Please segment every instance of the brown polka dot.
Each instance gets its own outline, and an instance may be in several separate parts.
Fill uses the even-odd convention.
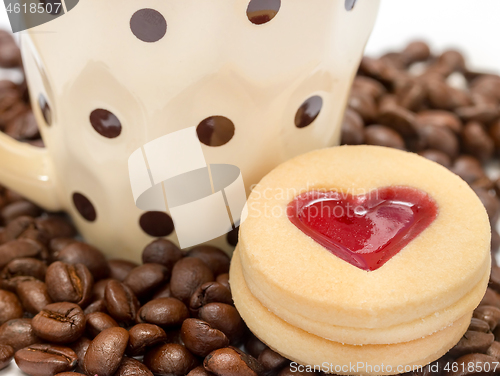
[[[94,206],[88,198],[82,194],[77,192],[72,195],[74,205],[82,217],[88,221],[92,222],[96,220],[97,215]]]
[[[174,226],[173,222],[171,218],[168,214],[164,212],[154,211],[150,211],[143,214],[140,218],[139,223],[143,231],[149,235],[155,237],[162,237],[170,235],[174,230]]]
[[[247,11],[247,16],[250,21],[254,24],[259,25],[264,24],[272,20],[277,14],[281,6],[281,0],[251,0],[248,6]]]
[[[225,117],[221,116],[213,116],[203,120],[197,127],[197,134],[200,141],[204,144],[210,146],[221,146],[227,143],[231,140],[234,135],[235,131],[235,127],[232,121]]]
[[[142,41],[151,43],[152,42],[156,42],[161,39],[166,34],[167,24],[165,19],[162,14],[153,9],[145,8],[139,10],[132,15],[130,22],[130,27],[133,34]]]
[[[38,103],[46,124],[49,126],[52,124],[52,116],[51,109],[44,95],[40,93]]]
[[[316,119],[320,112],[322,108],[323,102],[322,98],[318,96],[313,96],[306,100],[300,107],[296,114],[295,119],[295,125],[299,128],[303,128],[309,125]]]
[[[107,138],[115,138],[119,136],[121,132],[122,128],[121,124],[118,118],[112,113],[106,110],[102,109],[95,109],[90,115],[90,122],[93,128],[101,135]]]
[[[235,247],[237,245],[238,241],[239,226],[227,233],[227,238],[226,236],[227,241],[230,245]]]
[[[347,11],[351,11],[354,7],[357,1],[358,0],[345,0],[345,8]]]

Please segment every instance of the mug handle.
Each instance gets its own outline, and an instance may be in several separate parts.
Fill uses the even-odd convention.
[[[41,148],[37,147],[17,141],[0,131],[0,183],[11,189],[49,211],[56,211],[61,210],[61,203],[58,197],[56,187],[53,166],[46,148]]]

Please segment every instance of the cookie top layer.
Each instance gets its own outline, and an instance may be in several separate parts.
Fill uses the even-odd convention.
[[[477,285],[490,266],[490,226],[485,209],[475,194],[465,182],[445,168],[415,154],[387,148],[368,146],[343,146],[307,153],[282,164],[265,177],[253,190],[248,200],[248,215],[240,230],[239,246],[244,274],[251,292],[261,301],[269,301],[290,311],[322,323],[359,328],[384,328],[421,318],[442,310],[458,301]],[[438,205],[438,216],[428,227],[381,267],[373,271],[362,270],[339,258],[297,228],[286,215],[286,207],[297,195],[314,190],[333,190],[354,195],[365,194],[375,189],[395,186],[413,187],[427,193]]]

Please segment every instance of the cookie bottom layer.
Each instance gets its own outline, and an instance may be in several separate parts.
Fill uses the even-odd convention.
[[[347,375],[391,375],[406,372],[404,367],[423,366],[441,357],[458,342],[468,327],[472,313],[465,315],[446,328],[428,336],[408,342],[386,345],[366,345],[360,346],[346,345],[319,337],[289,324],[272,313],[259,302],[251,293],[244,278],[239,256],[237,249],[233,255],[230,272],[230,281],[233,298],[237,308],[247,325],[257,337],[278,353],[300,364],[314,366],[332,366],[337,368],[330,368],[332,373]],[[353,374],[352,366],[356,366]]]

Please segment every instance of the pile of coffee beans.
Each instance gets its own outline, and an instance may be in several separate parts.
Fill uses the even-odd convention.
[[[268,347],[251,334],[233,305],[228,277],[230,259],[223,251],[209,246],[199,246],[184,252],[169,240],[159,239],[152,242],[142,251],[142,265],[119,259],[108,260],[98,249],[78,239],[75,229],[63,214],[46,212],[13,191],[0,187],[0,369],[8,367],[13,358],[22,371],[33,376],[59,375],[118,376],[178,375],[201,376],[314,375],[322,372],[297,371],[295,365]],[[415,41],[402,52],[387,54],[378,59],[364,58],[355,81],[342,129],[342,142],[346,144],[375,144],[414,151],[449,168],[470,184],[485,205],[494,228],[500,210],[500,181],[491,180],[482,167],[500,153],[500,77],[468,71],[463,55],[452,50],[435,57],[425,43]],[[416,374],[458,376],[499,373],[484,371],[488,363],[493,370],[500,357],[500,268],[494,265],[488,290],[480,306],[476,309],[468,331],[461,340],[448,354]],[[43,146],[30,106],[25,83],[18,85],[9,81],[0,81],[0,130],[21,141]],[[0,67],[22,69],[19,51],[10,34],[0,31]],[[492,255],[496,254],[500,240],[498,233],[493,230]],[[481,366],[471,371],[467,366],[470,362]]]

